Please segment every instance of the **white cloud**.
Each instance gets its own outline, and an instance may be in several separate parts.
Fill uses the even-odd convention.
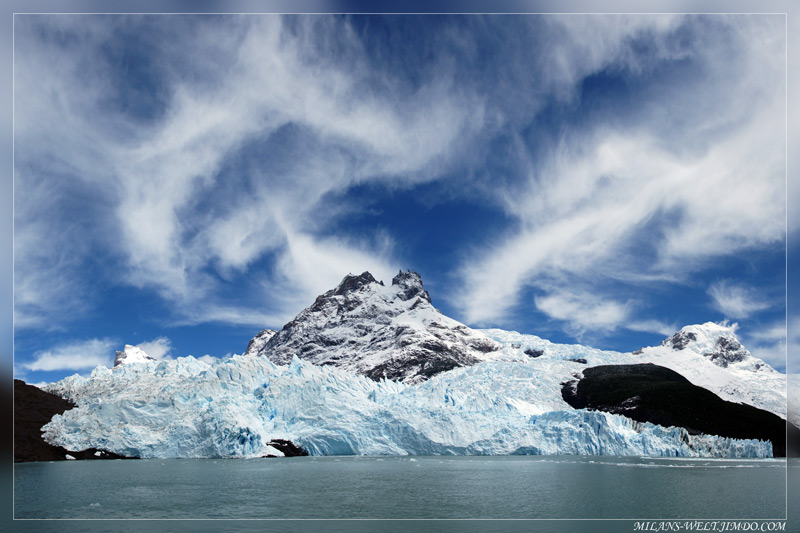
[[[57,213],[17,211],[19,327],[59,321],[68,298],[56,299],[58,286],[79,297],[90,289],[80,285],[80,261],[90,253],[69,244],[82,241],[87,249],[105,243],[123,268],[117,273],[134,286],[153,289],[175,306],[178,321],[228,320],[249,323],[265,311],[236,312],[221,299],[225,287],[211,269],[226,279],[245,271],[255,260],[273,256],[280,272],[266,282],[277,297],[265,314],[283,316],[298,310],[296,299],[306,300],[351,270],[391,271],[392,249],[385,239],[373,242],[316,236],[334,216],[320,204],[323,197],[365,181],[407,185],[438,178],[456,149],[479,130],[483,122],[482,104],[445,73],[424,81],[418,90],[402,92],[389,83],[385,94],[371,88],[366,78],[373,74],[357,59],[364,54],[347,28],[324,17],[305,18],[290,32],[278,16],[227,18],[217,26],[198,23],[197,34],[180,43],[158,41],[164,114],[141,125],[99,107],[119,84],[104,66],[87,67],[85,58],[98,55],[111,31],[82,31],[87,21],[77,17],[73,26],[63,20],[37,19],[76,37],[77,45],[66,50],[36,40],[30,29],[21,25],[19,34],[26,43],[17,56],[16,93],[29,95],[17,110],[17,143],[21,148],[19,167],[47,158],[71,176],[64,183],[98,185],[107,218],[61,236],[53,247],[37,247],[61,221]],[[271,152],[279,172],[249,169],[249,186],[220,202],[214,195],[228,186],[222,168],[247,141],[269,142],[274,131],[291,125],[309,139],[288,153],[277,148]],[[357,63],[335,64],[313,53],[312,38],[326,32],[351,51]],[[34,253],[42,253],[51,264],[59,254],[73,258],[77,265],[61,263],[51,285],[37,283],[53,272],[38,268]],[[194,63],[208,65],[209,81],[177,72]],[[230,46],[213,51],[201,43],[221,41]],[[35,175],[29,181],[47,186],[51,180]],[[195,208],[201,202],[211,202],[213,210]],[[292,310],[275,306],[291,300]],[[300,290],[295,299],[285,295]]]
[[[594,148],[575,151],[563,146],[539,178],[531,181],[529,194],[507,198],[507,210],[521,220],[521,230],[463,268],[468,293],[461,298],[470,320],[484,320],[501,315],[524,285],[542,274],[567,272],[595,279],[625,279],[644,272],[655,278],[682,277],[698,268],[706,259],[763,244],[779,243],[783,238],[783,183],[780,158],[761,156],[760,180],[755,180],[749,159],[763,154],[744,148],[745,141],[757,142],[756,135],[768,135],[759,127],[755,132],[745,129],[731,143],[722,143],[700,160],[689,161],[668,152],[642,133],[636,139],[617,132],[605,132],[583,140]],[[661,241],[632,246],[640,228],[654,222],[661,226]],[[667,217],[667,221],[659,222],[657,217]]]
[[[169,322],[169,326],[191,326],[206,323],[223,323],[262,328],[268,325],[283,325],[296,315],[300,308],[289,309],[291,303],[275,298],[278,310],[272,313],[264,312],[254,308],[231,306],[223,304],[195,305],[190,305],[180,310],[179,317]],[[259,292],[264,298],[264,307],[271,303],[272,297],[267,302],[268,292],[265,288],[260,287]]]
[[[172,349],[171,341],[167,337],[161,336],[149,341],[143,342],[135,346],[142,350],[151,357],[158,360],[169,359],[169,355]]]
[[[538,60],[543,70],[543,84],[562,99],[569,101],[578,97],[578,87],[585,77],[610,66],[626,68],[636,72],[649,68],[652,61],[658,59],[678,60],[684,58],[689,52],[673,44],[665,37],[686,20],[674,15],[637,16],[613,15],[574,15],[563,17],[544,17],[549,32],[548,45]],[[648,34],[653,38],[651,55],[644,60],[631,53],[629,46],[630,39]]]
[[[49,214],[59,210],[59,194],[64,191],[60,183],[50,185],[37,181],[23,171],[15,171],[15,218],[17,222],[14,232],[14,324],[16,328],[37,327],[56,330],[61,324],[50,316],[51,309],[58,308],[63,314],[78,315],[86,304],[86,295],[90,289],[78,275],[83,261],[82,257],[89,249],[88,243],[81,237],[84,228],[80,217],[73,216],[57,224],[53,224]]]
[[[562,293],[564,292],[535,298],[536,307],[551,317],[568,322],[568,330],[577,336],[581,336],[587,329],[594,330],[614,330],[622,323],[626,321],[629,315],[628,305],[617,302],[606,300],[588,294]]]
[[[713,306],[728,318],[745,318],[757,312],[770,308],[771,304],[758,294],[753,288],[735,284],[726,280],[722,280],[714,283],[708,288],[708,293],[713,299]]]
[[[579,339],[588,332],[595,334],[623,329],[634,331],[659,333],[665,335],[673,334],[678,328],[654,319],[646,319],[639,316],[640,311],[634,301],[620,302],[598,293],[579,289],[574,286],[564,290],[564,282],[551,285],[552,292],[534,298],[536,307],[551,318],[565,322],[564,330]]]
[[[73,342],[57,346],[47,350],[33,353],[33,361],[20,364],[30,371],[79,370],[93,368],[99,365],[109,366],[113,358],[115,341],[107,338],[99,338]]]
[[[651,333],[658,333],[667,336],[671,335],[680,329],[680,326],[674,323],[670,324],[657,320],[634,320],[625,324],[625,328],[630,330]]]
[[[266,252],[277,253],[279,262],[291,262],[298,245],[311,254],[333,257],[360,254],[341,240],[316,240],[308,233],[310,220],[324,227],[325,215],[317,203],[325,193],[346,188],[371,176],[392,180],[421,179],[415,173],[445,152],[445,148],[470,130],[472,122],[480,123],[479,113],[467,113],[451,100],[459,94],[444,82],[434,81],[404,102],[391,102],[362,94],[357,72],[323,64],[309,64],[303,59],[305,42],[284,32],[278,17],[247,18],[246,35],[224,82],[212,91],[198,91],[190,84],[177,85],[171,105],[172,111],[150,141],[139,145],[118,160],[123,190],[119,214],[134,284],[144,286],[153,284],[168,298],[178,301],[197,299],[212,289],[199,271],[216,260],[224,268],[243,268]],[[266,137],[288,123],[305,129],[311,137],[324,138],[327,145],[356,154],[357,166],[346,166],[339,158],[309,150],[297,154],[303,165],[288,168],[284,176],[256,176],[251,193],[240,195],[219,216],[207,217],[194,212],[194,220],[183,220],[178,214],[215,184],[222,160],[251,136]],[[189,242],[183,242],[182,237],[190,224],[204,228]],[[307,284],[306,278],[292,270],[288,281],[292,284]],[[305,31],[318,31],[316,25]]]
[[[786,336],[769,339],[756,333],[747,333],[740,336],[745,347],[750,351],[752,355],[763,360],[776,369],[782,372],[786,372],[787,364],[787,341]]]
[[[786,323],[782,320],[767,326],[748,330],[747,335],[750,338],[765,341],[776,341],[785,340],[787,337],[787,330]],[[795,340],[800,339],[800,334],[798,334]]]
[[[131,285],[155,290],[173,306],[175,323],[225,322],[277,327],[348,272],[372,271],[379,279],[390,277],[400,254],[390,238],[354,239],[329,234],[337,213],[324,200],[364,182],[402,188],[441,178],[476,146],[488,145],[499,128],[513,128],[515,106],[492,108],[484,87],[455,75],[445,62],[429,70],[414,89],[370,68],[351,27],[328,17],[299,18],[290,32],[280,16],[218,18],[172,40],[153,39],[159,109],[142,118],[103,108],[123,81],[98,58],[115,26],[89,24],[84,17],[35,19],[75,38],[69,48],[35,39],[35,28],[18,23],[15,83],[18,96],[15,109],[17,162],[16,259],[17,327],[56,325],[88,306],[93,284],[82,282],[83,264],[99,249],[106,250],[118,278]],[[659,322],[631,318],[631,306],[603,293],[603,281],[682,280],[708,259],[783,239],[783,129],[783,46],[771,19],[715,19],[713,26],[736,26],[723,40],[713,30],[698,32],[700,42],[673,38],[671,31],[694,23],[682,17],[572,16],[541,18],[548,40],[530,68],[537,87],[500,85],[506,100],[551,98],[576,106],[584,77],[609,69],[641,74],[658,62],[696,61],[704,71],[704,82],[663,83],[636,112],[633,123],[588,124],[586,133],[566,129],[552,152],[535,158],[524,149],[508,155],[526,169],[525,186],[495,194],[515,227],[490,246],[479,242],[460,268],[463,290],[454,299],[468,322],[496,322],[513,308],[522,289],[561,272],[582,280],[604,303],[572,298],[569,285],[550,285],[540,304],[556,318],[565,316],[559,305],[573,309],[572,327],[666,329]],[[52,208],[65,191],[78,198],[89,190],[94,196],[76,207],[83,219]],[[347,52],[347,61],[337,62],[315,49],[314,38],[322,36]],[[649,36],[650,56],[642,60],[629,46],[632,39]],[[657,225],[656,239],[645,246],[635,242],[641,227]],[[248,163],[241,150],[250,143],[270,149]],[[263,278],[248,275],[248,269],[261,261],[269,266]],[[300,139],[273,146],[288,128]],[[525,146],[523,131],[505,131]],[[230,298],[226,293],[234,283],[242,291]]]
[[[384,242],[372,249],[366,246],[359,246],[334,238],[316,240],[306,235],[289,233],[287,249],[278,262],[278,269],[290,292],[306,302],[318,295],[336,286],[347,273],[359,274],[367,269],[378,279],[391,280],[395,270],[388,257],[391,246],[391,242]]]
[[[213,365],[218,359],[208,354],[199,357],[197,357],[197,359],[210,365]]]
[[[633,284],[664,280],[684,282],[714,259],[764,246],[780,246],[785,236],[785,202],[784,113],[783,23],[776,19],[737,26],[734,36],[686,51],[707,70],[701,84],[658,87],[659,97],[623,124],[597,123],[582,131],[566,129],[554,149],[534,159],[523,149],[514,155],[527,168],[528,180],[520,190],[504,190],[499,197],[507,214],[519,222],[514,230],[500,238],[496,244],[468,256],[461,267],[464,290],[453,298],[468,322],[497,323],[517,304],[523,289],[549,278],[578,280],[605,295],[609,280]],[[605,63],[594,58],[590,65],[598,69],[619,59],[619,49],[611,46]],[[623,308],[613,306],[599,316],[622,316]],[[547,291],[569,292],[570,284],[559,287],[547,286]],[[592,324],[592,305],[580,311]],[[595,319],[597,328],[607,327],[613,320]],[[721,60],[732,55],[737,58],[736,66]],[[559,302],[571,308],[574,301]]]

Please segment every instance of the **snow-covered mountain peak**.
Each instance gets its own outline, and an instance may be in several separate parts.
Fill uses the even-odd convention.
[[[267,328],[258,333],[258,334],[249,341],[247,348],[245,353],[255,353],[262,349],[266,344],[277,332],[277,331]]]
[[[401,271],[388,287],[367,272],[357,275],[348,274],[335,288],[317,297],[312,304],[265,342],[261,342],[258,336],[251,341],[245,354],[264,356],[277,364],[289,364],[293,355],[317,365],[333,365],[366,375],[376,380],[384,378],[417,382],[453,368],[472,365],[486,358],[486,354],[500,349],[500,344],[441,314],[431,303],[430,297],[423,287],[421,277],[415,272]]]
[[[114,368],[116,368],[126,364],[135,363],[140,363],[150,361],[156,361],[156,359],[148,355],[144,350],[132,345],[126,344],[122,351],[116,351],[116,354],[114,362]]]
[[[718,366],[725,368],[734,364],[751,367],[756,371],[763,369],[772,369],[764,362],[753,357],[750,353],[741,343],[735,333],[738,326],[734,324],[708,322],[701,325],[692,325],[686,326],[662,342],[662,346],[678,351],[686,350],[705,357]]]
[[[424,290],[421,278],[419,274],[408,270],[405,272],[401,271],[392,279],[392,287],[398,289],[397,295],[401,300],[406,301],[418,296],[430,303],[431,300],[428,292]]]
[[[739,328],[737,324],[707,322],[703,324],[687,325],[677,332],[663,341],[661,345],[671,347],[676,350],[680,350],[685,348],[689,345],[698,346],[704,346],[710,342],[713,344],[719,337],[724,337],[736,339],[735,331]]]
[[[344,295],[348,293],[358,291],[361,289],[374,283],[382,286],[384,282],[379,282],[367,271],[366,271],[359,275],[348,274],[333,291],[333,295]]]

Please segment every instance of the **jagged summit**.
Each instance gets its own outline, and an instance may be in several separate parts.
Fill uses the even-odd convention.
[[[408,270],[404,273],[401,269],[398,274],[392,280],[392,286],[396,286],[401,289],[397,294],[399,298],[405,301],[417,296],[430,303],[431,301],[429,293],[423,288],[422,279],[418,273]]]
[[[252,339],[245,354],[263,356],[278,364],[288,364],[294,355],[317,365],[333,365],[366,375],[375,380],[383,378],[419,382],[441,372],[478,363],[488,353],[500,349],[498,343],[458,322],[443,315],[435,309],[418,273],[401,270],[388,287],[367,272],[357,275],[349,274],[334,288],[317,297],[314,303],[264,342],[264,331]]]
[[[359,275],[348,274],[333,291],[333,295],[343,295],[347,293],[356,291],[372,283],[377,283],[383,286],[383,282],[379,282],[367,271],[366,271]]]
[[[430,302],[430,297],[428,292],[424,290],[421,277],[417,272],[406,270],[404,273],[401,269],[398,274],[392,279],[391,285],[400,289],[396,294],[401,300],[406,301],[418,295],[423,299]],[[383,287],[384,285],[383,281],[377,281],[370,272],[366,271],[359,275],[350,274],[346,275],[336,288],[327,292],[322,296],[328,296],[331,291],[333,295],[342,296],[352,292],[356,292],[372,284],[377,284]]]
[[[155,361],[156,359],[150,356],[143,350],[135,346],[126,344],[122,351],[116,351],[116,354],[114,362],[114,368],[116,368],[126,364],[150,361]]]

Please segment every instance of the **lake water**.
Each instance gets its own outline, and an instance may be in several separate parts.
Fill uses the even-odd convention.
[[[213,519],[252,518],[426,519],[437,518],[784,518],[786,511],[786,462],[782,460],[700,460],[586,456],[418,457],[304,457],[280,459],[219,460],[137,460],[45,462],[14,465],[14,518],[198,518]]]

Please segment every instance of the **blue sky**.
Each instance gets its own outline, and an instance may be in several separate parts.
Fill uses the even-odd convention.
[[[438,309],[474,327],[498,327],[625,352],[656,343],[685,324],[730,320],[750,351],[782,370],[785,366],[786,104],[785,18],[781,15],[641,16],[624,15],[430,16],[69,16],[18,15],[15,19],[15,375],[31,382],[48,381],[113,362],[114,350],[139,343],[154,357],[217,356],[243,352],[250,337],[264,327],[279,328],[347,273],[367,270],[387,282],[400,267],[419,271]]]

